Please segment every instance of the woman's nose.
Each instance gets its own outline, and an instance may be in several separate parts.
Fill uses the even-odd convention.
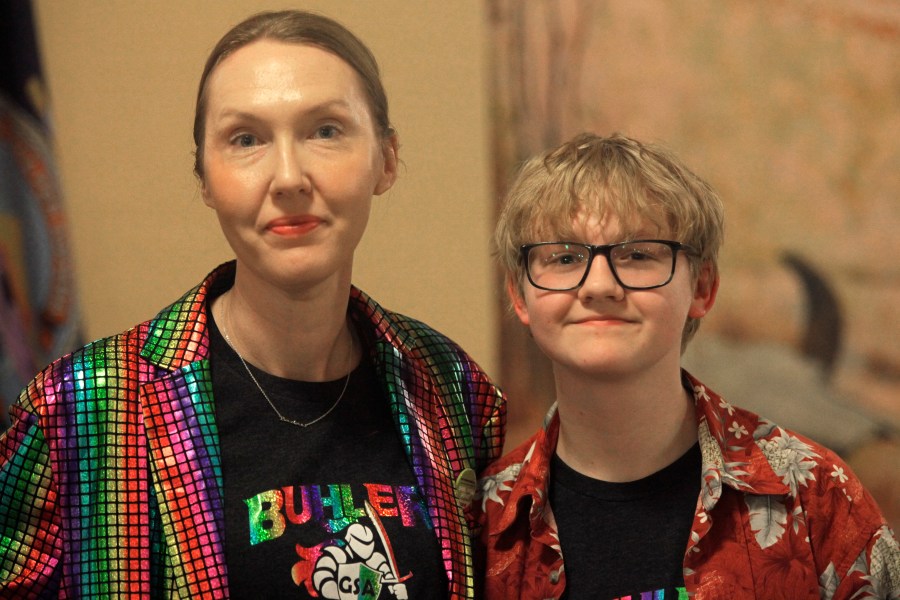
[[[291,140],[279,143],[276,147],[274,170],[272,181],[273,192],[279,195],[300,193],[309,191],[309,183],[302,148]]]

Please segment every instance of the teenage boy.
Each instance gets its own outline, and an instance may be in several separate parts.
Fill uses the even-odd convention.
[[[680,367],[682,351],[715,301],[719,280],[716,259],[723,234],[723,205],[714,191],[666,150],[621,136],[605,138],[584,134],[526,163],[509,192],[494,237],[506,273],[513,310],[553,365],[557,400],[539,432],[484,473],[475,509],[485,556],[485,598],[651,599],[678,598],[712,599],[900,598],[900,549],[873,498],[839,457],[824,447],[730,404]]]

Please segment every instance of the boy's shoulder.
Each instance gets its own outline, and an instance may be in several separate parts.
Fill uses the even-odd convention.
[[[511,451],[507,452],[499,459],[490,465],[481,475],[480,480],[496,477],[499,473],[508,472],[512,468],[521,467],[522,463],[532,454],[539,432],[533,435]]]
[[[502,510],[511,505],[516,506],[523,496],[531,496],[533,505],[542,505],[546,502],[550,465],[556,446],[558,435],[559,420],[554,405],[549,412],[543,426],[537,432],[489,466],[480,477],[476,494],[476,506],[484,513]]]

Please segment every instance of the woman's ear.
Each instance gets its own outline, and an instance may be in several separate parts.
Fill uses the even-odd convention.
[[[688,316],[695,319],[703,318],[712,308],[715,302],[720,281],[718,272],[711,263],[707,261],[701,265],[699,274],[694,285],[694,296],[689,311]]]
[[[374,190],[374,195],[381,195],[392,187],[397,178],[399,162],[398,154],[399,152],[399,139],[397,133],[393,133],[382,141],[383,163],[383,169],[378,181]]]
[[[201,180],[200,183],[200,190],[201,196],[203,200],[207,207],[214,209],[216,208],[214,198],[213,198],[205,181]]]

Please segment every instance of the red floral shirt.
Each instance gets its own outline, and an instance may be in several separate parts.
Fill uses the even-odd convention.
[[[877,505],[846,464],[832,451],[750,413],[732,406],[685,372],[694,393],[702,459],[701,491],[683,561],[684,586],[694,599],[820,599],[900,598],[900,547]],[[553,407],[541,431],[492,466],[482,476],[473,516],[481,544],[486,599],[561,599],[565,588],[564,562],[553,514],[547,501],[550,463],[556,447],[559,420]]]

